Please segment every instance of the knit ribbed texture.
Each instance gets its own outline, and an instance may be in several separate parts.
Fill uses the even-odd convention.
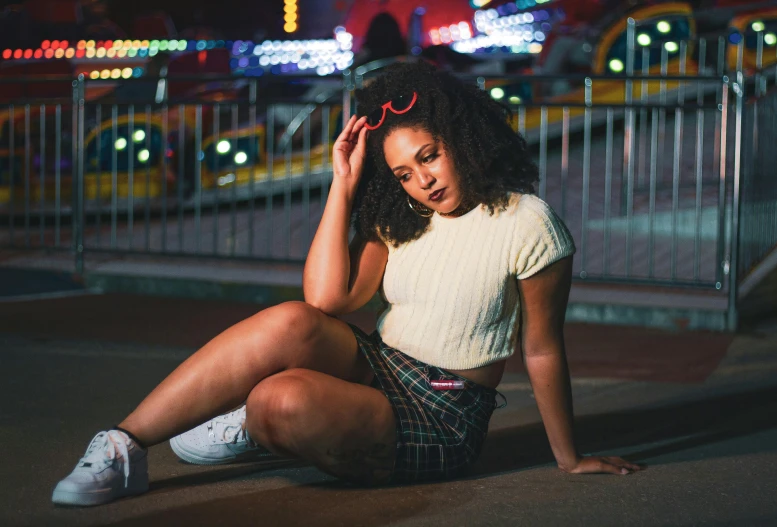
[[[554,262],[575,252],[574,241],[565,225],[545,202],[533,195],[511,194],[508,208],[491,216],[485,206],[481,206],[458,218],[446,218],[434,213],[429,229],[419,238],[395,248],[389,244],[389,255],[381,292],[389,305],[379,318],[377,328],[384,343],[432,366],[450,369],[467,369],[479,367],[511,356],[515,350],[520,321],[520,306],[517,280],[528,278]]]

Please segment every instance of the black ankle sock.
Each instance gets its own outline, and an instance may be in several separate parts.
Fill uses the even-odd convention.
[[[115,427],[111,428],[122,432],[129,436],[141,449],[146,449],[146,446],[132,433],[127,430],[122,428],[118,426],[113,426]]]

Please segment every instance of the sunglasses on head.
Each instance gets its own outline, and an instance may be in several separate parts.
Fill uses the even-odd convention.
[[[377,109],[367,115],[367,120],[364,126],[369,130],[374,130],[381,126],[385,120],[387,109],[396,114],[403,114],[410,110],[417,100],[417,93],[413,92],[412,96],[401,95],[390,100]]]

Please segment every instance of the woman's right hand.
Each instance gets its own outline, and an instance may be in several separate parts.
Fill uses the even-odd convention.
[[[364,126],[366,122],[366,116],[359,119],[354,115],[349,120],[334,144],[333,151],[333,166],[334,178],[343,181],[353,188],[357,186],[363,170],[365,156],[368,131]]]

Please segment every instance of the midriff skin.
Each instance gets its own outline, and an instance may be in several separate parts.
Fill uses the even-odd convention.
[[[473,369],[459,370],[445,369],[447,371],[465,378],[481,385],[491,388],[496,388],[502,377],[505,367],[506,360],[503,360]]]

